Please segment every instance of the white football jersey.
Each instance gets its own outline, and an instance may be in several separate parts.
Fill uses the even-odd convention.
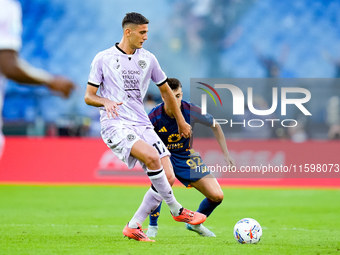
[[[151,80],[158,85],[162,85],[166,82],[167,78],[165,74],[162,70],[155,56],[145,49],[136,49],[133,55],[128,55],[119,48],[118,44],[97,54],[92,62],[91,69],[88,81],[89,84],[100,88],[100,96],[115,102],[122,102],[118,111],[119,117],[109,119],[103,106],[100,110],[102,127],[115,125],[113,126],[122,127],[126,125],[143,126],[148,126],[153,127],[144,109],[143,100]]]

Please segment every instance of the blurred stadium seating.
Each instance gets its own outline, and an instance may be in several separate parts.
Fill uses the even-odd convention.
[[[286,1],[264,0],[221,1],[217,0],[197,1],[186,0],[136,1],[131,0],[119,1],[99,0],[95,1],[31,0],[21,0],[23,11],[23,41],[22,56],[35,66],[45,68],[53,73],[66,75],[76,82],[79,88],[69,101],[52,96],[45,88],[21,87],[10,82],[7,87],[3,116],[5,123],[4,130],[5,134],[24,134],[31,125],[37,126],[37,120],[45,122],[45,129],[41,132],[32,132],[36,135],[45,135],[48,123],[64,123],[63,119],[70,120],[75,125],[85,125],[87,119],[97,119],[97,109],[85,105],[83,98],[90,64],[96,53],[111,46],[121,38],[120,23],[126,12],[135,11],[143,13],[150,21],[150,32],[146,48],[155,54],[168,76],[179,78],[184,85],[184,99],[189,100],[189,78],[198,77],[268,77],[268,67],[261,63],[261,58],[276,62],[279,69],[278,78],[330,78],[337,77],[339,68],[330,59],[330,55],[340,62],[340,3],[336,0],[320,0],[310,1],[306,0]],[[319,125],[313,138],[327,138],[317,132],[325,132],[326,102],[324,107],[318,110],[312,121]],[[310,87],[312,94],[317,94],[320,101],[326,101],[339,90],[331,86]],[[151,86],[150,93],[157,94],[157,86]],[[87,132],[73,132],[82,135]],[[205,23],[208,29],[201,28]],[[197,46],[192,42],[196,38]]]

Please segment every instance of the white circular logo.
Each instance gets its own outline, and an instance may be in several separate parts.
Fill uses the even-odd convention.
[[[134,140],[136,138],[134,134],[128,134],[127,137],[127,139],[129,142]]]
[[[146,68],[147,65],[145,61],[144,60],[140,60],[139,59],[138,64],[142,69]]]

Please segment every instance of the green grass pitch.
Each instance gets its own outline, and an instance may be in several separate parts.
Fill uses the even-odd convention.
[[[143,243],[123,238],[122,230],[139,205],[148,187],[80,186],[32,186],[0,185],[0,254],[156,254],[310,254],[340,254],[340,190],[285,189],[229,188],[224,189],[225,198],[223,202],[208,219],[204,224],[216,234],[217,238],[203,238],[192,232],[185,230],[184,224],[173,221],[167,206],[163,204],[160,220],[159,232],[155,243]],[[245,217],[254,218],[262,225],[263,233],[261,241],[255,245],[244,245],[237,243],[233,236],[233,228],[236,222]],[[185,207],[196,211],[203,196],[195,190],[175,187],[174,191],[177,198]],[[142,226],[146,228],[148,224],[148,219]]]

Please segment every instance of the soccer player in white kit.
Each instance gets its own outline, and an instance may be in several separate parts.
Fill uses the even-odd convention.
[[[148,26],[149,21],[141,14],[132,12],[126,14],[122,22],[123,34],[121,41],[112,47],[97,54],[92,63],[85,98],[85,102],[89,105],[100,107],[101,134],[104,141],[114,154],[124,162],[131,170],[138,160],[152,182],[152,186],[145,195],[141,205],[133,217],[126,226],[123,231],[124,236],[140,241],[155,241],[149,239],[142,230],[141,225],[150,213],[156,208],[163,199],[167,204],[174,219],[181,222],[188,222],[194,225],[205,221],[206,216],[202,214],[185,209],[175,200],[168,178],[173,180],[174,176],[169,157],[170,153],[153,129],[152,125],[144,109],[143,100],[151,80],[156,83],[162,96],[172,109],[178,124],[180,134],[185,137],[190,137],[191,127],[185,120],[176,103],[175,97],[167,83],[167,78],[154,55],[141,47],[147,38]],[[96,95],[99,87],[100,94]]]
[[[61,93],[62,96],[68,97],[75,86],[71,81],[61,77],[55,77],[48,73],[40,69],[36,69],[18,57],[18,53],[21,47],[22,42],[21,41],[22,23],[21,19],[22,15],[21,6],[19,2],[15,0],[0,0],[0,114],[2,113],[3,100],[5,91],[6,78],[7,78],[19,83],[34,84],[44,84],[50,89]],[[2,120],[0,115],[0,158],[4,147],[4,137],[2,133]]]

